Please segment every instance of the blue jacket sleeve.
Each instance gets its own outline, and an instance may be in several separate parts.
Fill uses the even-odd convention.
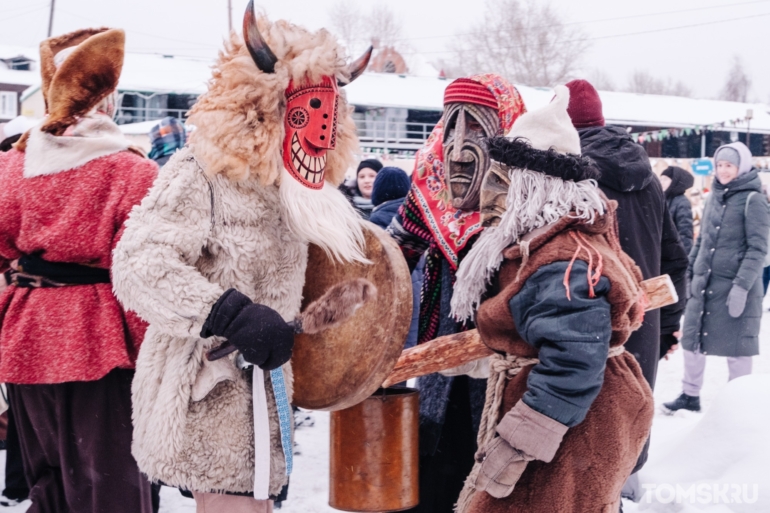
[[[595,298],[590,298],[586,263],[578,260],[574,263],[570,276],[571,301],[567,299],[563,281],[569,262],[556,262],[541,268],[528,279],[524,286],[509,302],[510,310],[519,333],[526,342],[539,350],[539,362],[531,371],[527,381],[528,389],[522,399],[529,407],[569,427],[581,423],[602,387],[611,334],[610,305],[606,297],[610,289],[610,281],[603,276],[594,288]]]

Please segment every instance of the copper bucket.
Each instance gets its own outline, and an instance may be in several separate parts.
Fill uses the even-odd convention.
[[[373,395],[355,406],[342,410],[331,412],[330,428],[331,440],[330,463],[330,506],[338,510],[361,512],[389,512],[400,511],[417,506],[419,502],[418,475],[418,426],[419,396],[417,390],[409,388],[390,388],[379,390]]]

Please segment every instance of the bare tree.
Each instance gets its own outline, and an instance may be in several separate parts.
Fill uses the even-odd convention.
[[[407,47],[403,38],[403,20],[388,5],[381,3],[373,5],[367,14],[360,9],[361,2],[354,2],[350,0],[337,2],[329,11],[329,25],[331,30],[347,48],[349,54],[356,55],[371,44],[380,47],[391,47],[401,51]]]
[[[330,29],[337,37],[351,55],[356,55],[356,50],[363,46],[362,39],[362,32],[365,22],[365,17],[359,8],[359,4],[350,0],[336,2],[329,11]]]
[[[383,47],[389,47],[399,49],[403,47],[403,20],[388,6],[384,4],[376,4],[371,9],[369,14],[366,18],[365,29],[369,31],[368,35],[371,40],[376,41]]]
[[[534,86],[551,86],[568,81],[576,73],[582,56],[588,47],[588,43],[581,30],[568,26],[557,12],[549,3],[533,0],[487,0],[483,21],[472,27],[469,32],[458,34],[452,46],[455,65],[451,67],[459,73],[466,74],[486,72],[496,72],[516,83]],[[449,66],[441,66],[446,70]]]
[[[625,92],[689,97],[693,96],[692,90],[687,85],[680,81],[674,82],[671,78],[661,79],[654,76],[649,72],[637,70],[630,77],[627,85],[624,89]]]
[[[595,68],[588,73],[588,80],[597,90],[604,91],[616,91],[617,87],[615,83],[607,73],[601,69]]]
[[[748,98],[751,85],[751,80],[745,70],[741,59],[737,55],[733,57],[733,63],[728,75],[727,80],[720,94],[720,99],[731,101],[744,102],[748,102]]]

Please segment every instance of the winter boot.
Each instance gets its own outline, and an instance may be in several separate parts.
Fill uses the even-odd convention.
[[[663,404],[663,412],[671,415],[677,411],[682,409],[695,412],[700,412],[701,410],[699,397],[690,396],[682,393],[676,400]]]

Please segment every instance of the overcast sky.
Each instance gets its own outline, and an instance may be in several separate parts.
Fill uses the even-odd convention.
[[[600,68],[616,83],[623,84],[634,70],[647,70],[659,77],[681,80],[700,97],[715,97],[722,86],[734,55],[741,57],[753,81],[752,100],[770,102],[770,0],[550,0],[566,20],[579,26],[592,42],[582,62],[583,75],[590,76],[592,68]],[[104,25],[126,29],[129,51],[209,57],[214,55],[227,31],[227,0],[56,0],[54,35],[83,27]],[[444,52],[451,37],[482,17],[483,4],[483,0],[387,0],[387,4],[401,17],[409,47],[429,61],[449,56]],[[35,46],[46,36],[50,0],[0,0],[0,44]],[[338,0],[255,0],[272,19],[285,18],[313,29],[328,25],[330,8]],[[234,25],[239,26],[247,0],[232,0]],[[363,6],[374,4],[369,0],[356,0]]]

